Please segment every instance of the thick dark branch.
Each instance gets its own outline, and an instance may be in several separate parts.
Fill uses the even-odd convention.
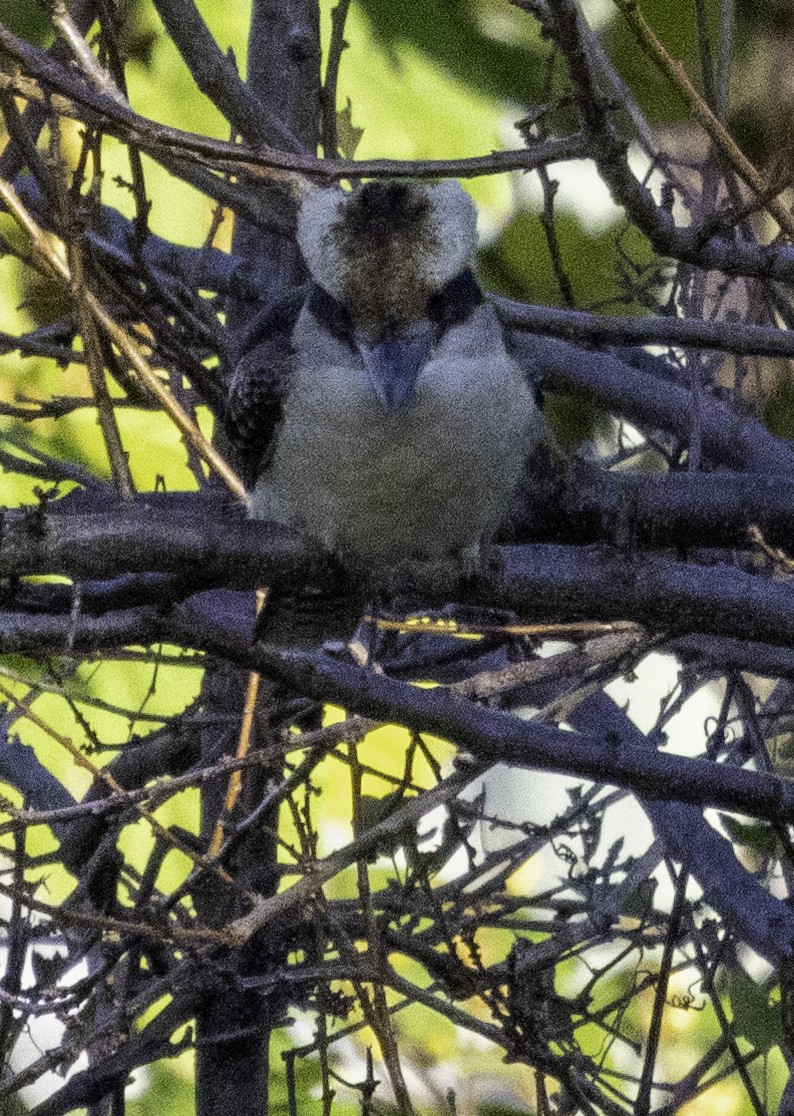
[[[298,533],[233,514],[222,503],[191,495],[164,497],[148,493],[127,508],[115,507],[82,513],[75,496],[48,506],[45,513],[33,508],[5,512],[0,539],[0,574],[7,577],[57,572],[81,580],[168,573],[192,581],[237,588],[316,577],[326,571],[322,560]],[[608,542],[620,547],[629,563],[636,547],[730,547],[746,549],[750,544],[748,526],[759,525],[769,542],[789,547],[794,536],[794,482],[782,476],[758,476],[732,472],[651,474],[610,473],[575,460],[565,463],[538,463],[536,475],[528,478],[522,519],[510,541]],[[97,587],[97,597],[137,591],[131,586]],[[8,468],[21,467],[20,461],[7,461]]]
[[[514,608],[519,614],[552,619],[633,619],[675,634],[693,631],[731,637],[739,630],[746,639],[785,644],[790,638],[792,617],[786,585],[724,565],[703,566],[635,552],[633,546],[749,546],[748,525],[757,523],[773,542],[788,543],[794,533],[794,483],[781,479],[725,474],[616,475],[573,464],[529,492],[522,534],[618,542],[620,549],[588,549],[545,545],[502,549],[503,573],[482,579],[480,599]],[[329,574],[323,557],[295,532],[224,514],[219,505],[196,503],[196,512],[158,508],[156,497],[129,508],[82,515],[31,510],[5,513],[0,551],[0,574],[10,577],[57,572],[81,581],[158,574],[173,574],[180,582],[149,585],[164,601],[200,585],[242,589],[324,579]],[[412,573],[412,592],[427,605],[460,592],[454,562],[444,574],[418,565]],[[124,584],[87,586],[86,611],[140,600],[141,585],[125,580]],[[27,597],[13,597],[17,610]]]
[[[143,245],[136,245],[134,251],[141,254],[148,274],[163,292],[177,294],[179,282],[189,287],[224,292],[232,288],[242,297],[253,299],[261,298],[261,287],[255,264],[214,248],[190,248],[167,241],[150,232]],[[112,271],[119,267],[140,278],[140,258],[133,255],[134,223],[109,206],[101,206],[97,228],[85,229],[84,236],[101,261]],[[22,176],[14,183],[17,193],[45,228],[53,229],[53,216],[36,185],[27,176]],[[52,327],[42,327],[37,333],[42,333]]]
[[[521,517],[514,522],[510,541],[607,542],[624,549],[677,547],[681,549],[727,547],[745,550],[750,543],[749,526],[758,525],[767,540],[788,549],[794,540],[794,483],[779,474],[767,476],[729,471],[706,473],[669,473],[609,472],[574,458],[563,464],[545,468],[540,461],[525,487]]]
[[[251,147],[256,148],[269,137],[271,143],[278,142],[288,150],[298,153],[303,147],[296,137],[256,94],[240,78],[233,60],[222,53],[198,10],[192,0],[154,0],[156,8],[168,33],[179,50],[198,88],[207,96]]]
[[[609,549],[539,546],[502,548],[503,574],[496,582],[492,599],[515,610],[519,615],[548,620],[633,620],[674,637],[691,631],[732,637],[739,631],[745,639],[784,645],[794,643],[794,595],[787,584],[749,574],[726,565],[703,566],[654,556],[626,555]]]
[[[196,646],[278,680],[319,701],[332,701],[351,711],[448,738],[471,753],[478,763],[502,762],[570,774],[628,788],[646,798],[659,801],[677,801],[738,811],[770,820],[794,821],[794,783],[769,774],[637,748],[620,738],[587,733],[572,733],[479,706],[444,689],[421,689],[322,654],[279,654],[259,645],[245,648],[233,632],[225,632],[220,626],[203,624],[199,614],[189,603],[176,609],[166,627],[178,641]]]
[[[722,321],[710,322],[701,319],[677,318],[670,316],[624,317],[610,317],[568,309],[528,305],[493,294],[491,298],[505,326],[526,330],[567,341],[619,346],[653,344],[696,348],[745,355],[761,355],[773,357],[794,357],[794,338],[789,331],[741,322]]]
[[[39,127],[37,120],[32,120],[29,112],[23,115],[17,107],[15,99],[10,92],[3,90],[0,94],[0,110],[11,141],[9,146],[20,162],[26,165],[30,174],[47,198],[48,207],[56,220],[60,209],[52,167],[47,165],[36,144]]]
[[[248,84],[253,93],[284,126],[285,121],[305,152],[315,155],[320,136],[320,12],[316,0],[253,0],[247,54]],[[260,143],[281,146],[276,130],[266,130],[259,136]]]
[[[690,635],[672,641],[667,648],[685,663],[695,663],[708,666],[722,673],[730,671],[750,671],[761,676],[771,678],[794,678],[794,651],[788,648],[742,640],[738,638]]]
[[[686,388],[653,376],[622,361],[609,353],[585,352],[576,346],[553,339],[528,335],[522,331],[512,333],[511,340],[513,354],[532,376],[540,372],[544,383],[554,390],[565,391],[574,386],[595,403],[644,427],[669,431],[686,444],[691,433],[692,395]],[[726,403],[710,397],[700,416],[703,450],[712,461],[729,468],[791,475],[794,468],[794,451],[788,443],[775,437],[758,421],[741,414]]]
[[[159,573],[132,573],[106,579],[80,581],[77,591],[80,611],[84,614],[95,616],[111,611],[123,610],[143,605],[156,605],[167,606],[196,592],[199,587],[195,578],[187,579],[177,574]],[[74,586],[61,583],[28,582],[15,587],[13,594],[13,607],[20,612],[55,615],[72,611],[75,607],[76,594]]]
[[[693,224],[685,227],[676,225],[670,207],[657,204],[650,189],[636,177],[629,163],[627,142],[619,135],[613,104],[600,87],[596,60],[577,0],[555,0],[543,8],[541,18],[566,60],[583,127],[588,138],[588,153],[594,160],[615,201],[625,209],[630,220],[643,231],[659,253],[704,269],[720,271],[728,275],[741,275],[792,282],[790,254],[781,251],[778,245],[763,246],[715,235],[715,230]]]
[[[475,600],[491,606],[508,607],[521,617],[554,622],[586,620],[633,620],[674,637],[696,632],[732,638],[739,631],[745,639],[786,646],[794,642],[794,599],[787,584],[723,564],[702,565],[608,548],[541,545],[500,549],[499,567],[479,580]],[[49,517],[41,532],[31,528],[32,521],[19,514],[9,517],[2,573],[11,574],[57,572],[83,577],[145,569],[195,573],[195,584],[227,586],[291,585],[324,576],[322,558],[295,535],[273,531],[271,524],[226,521],[197,522],[172,516],[166,521],[150,519],[143,535],[136,517],[119,515],[82,517],[75,523],[65,517]],[[458,565],[450,561],[449,568],[414,566],[407,588],[404,573],[387,580],[385,592],[410,593],[418,608],[451,599],[472,599],[461,585]],[[117,626],[119,643],[145,641],[155,620],[153,608],[109,613],[101,620],[81,616],[70,635],[84,648],[94,637],[107,647]],[[61,645],[71,630],[68,618],[17,613],[7,614],[0,645],[6,651]],[[373,586],[383,579],[374,571]]]
[[[108,132],[133,142],[145,150],[173,156],[180,152],[198,156],[217,167],[225,167],[237,171],[244,165],[255,173],[257,168],[300,174],[327,182],[367,177],[411,178],[422,177],[473,177],[519,169],[530,170],[539,164],[581,157],[586,151],[579,136],[567,137],[516,150],[457,160],[427,160],[407,161],[383,159],[361,161],[320,159],[313,156],[292,154],[270,146],[261,145],[256,151],[244,146],[213,139],[167,126],[145,118],[95,90],[70,71],[49,59],[46,54],[15,36],[0,23],[0,43],[13,55],[43,84],[70,99],[56,102],[55,108],[61,113],[102,125]],[[41,90],[27,79],[0,73],[0,86],[37,103],[45,104],[47,99]]]
[[[153,607],[141,606],[141,608],[107,612],[101,617],[82,616],[78,623],[67,615],[46,616],[6,611],[0,614],[0,653],[22,650],[33,653],[87,651],[131,645],[146,646],[159,641],[161,636],[162,613]]]
[[[790,952],[794,916],[755,879],[738,860],[730,843],[707,822],[698,806],[677,802],[660,801],[645,798],[642,804],[651,820],[656,834],[663,840],[667,856],[683,864],[703,889],[706,902],[719,912],[726,924],[757,949],[770,963],[779,964],[782,957]],[[613,733],[626,743],[651,752],[655,746],[603,692],[586,698],[570,715],[570,723],[579,730]]]
[[[1,743],[0,750],[0,779],[15,787],[22,794],[26,809],[47,810],[67,808],[74,805],[74,800],[69,792],[55,776],[40,763],[32,747],[24,745],[9,732],[10,715],[4,713],[0,722]]]
[[[522,620],[535,622],[634,621],[665,631],[671,638],[697,632],[729,637],[739,629],[747,640],[787,647],[794,641],[794,601],[786,586],[726,567],[700,567],[658,558],[631,561],[601,550],[552,547],[506,548],[507,568],[504,577],[492,577],[480,588],[479,603],[511,608]],[[0,652],[66,651],[153,643],[162,637],[162,612],[154,607],[143,606],[105,613],[99,617],[87,613],[77,619],[61,613],[52,615],[7,611],[2,614]],[[251,639],[250,617],[240,608],[237,613],[239,639]],[[745,666],[762,675],[765,659],[754,665],[751,658]],[[429,600],[417,590],[417,609]],[[442,599],[435,571],[434,586],[437,599]],[[295,583],[285,574],[282,583]]]
[[[38,510],[6,513],[0,550],[0,570],[5,574],[61,573],[76,579],[115,577],[122,573],[169,572],[207,584],[223,584],[237,588],[250,588],[262,583],[261,577],[280,582],[318,571],[317,553],[311,554],[299,534],[223,514],[211,503],[196,514],[150,514],[140,504],[129,510],[122,507],[109,512],[84,515],[48,514],[42,518]]]

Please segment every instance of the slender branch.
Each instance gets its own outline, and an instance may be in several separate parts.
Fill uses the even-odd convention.
[[[498,295],[489,295],[502,321],[508,326],[529,330],[570,341],[611,345],[653,344],[705,349],[742,355],[756,355],[790,358],[794,357],[794,337],[789,331],[749,323],[723,320],[712,322],[697,318],[680,318],[652,315],[641,317],[604,316],[582,311],[524,304]]]
[[[352,0],[339,0],[331,13],[331,39],[329,44],[325,78],[322,90],[322,143],[326,158],[336,158],[338,154],[337,113],[337,90],[339,71],[342,54],[347,45],[344,38],[345,25]]]
[[[791,283],[794,273],[789,267],[789,255],[785,246],[757,244],[725,239],[708,226],[677,226],[670,205],[658,205],[646,183],[638,181],[628,161],[628,145],[618,132],[612,103],[604,96],[599,84],[597,68],[587,45],[584,21],[576,0],[556,0],[553,6],[543,6],[541,19],[566,59],[574,93],[588,141],[588,151],[615,200],[624,207],[631,221],[644,232],[659,253],[702,268],[724,272],[728,275],[757,276],[764,279],[780,279]]]
[[[722,0],[720,8],[719,48],[717,69],[716,114],[721,121],[726,119],[730,106],[730,83],[732,71],[733,48],[735,27],[735,0]]]
[[[0,682],[0,696],[20,710],[24,717],[61,746],[71,757],[77,766],[89,772],[92,778],[104,784],[113,795],[124,795],[124,789],[107,769],[100,768],[66,735],[55,730],[49,722],[37,714],[26,699],[19,697]],[[176,834],[174,830],[164,826],[143,802],[133,801],[131,805],[134,811],[147,822],[152,829],[168,846],[179,850],[197,867],[206,867],[216,873],[227,883],[234,882],[228,872],[212,860],[198,854]]]
[[[634,367],[606,352],[584,352],[576,346],[548,338],[515,333],[511,338],[513,354],[533,378],[540,376],[545,386],[563,391],[575,388],[584,392],[592,401],[645,427],[673,432],[685,445],[690,431],[691,394],[686,388]],[[790,475],[794,462],[794,451],[788,443],[773,436],[760,421],[741,414],[734,406],[713,397],[701,417],[703,448],[708,457],[728,468]]]
[[[85,360],[95,404],[116,489],[124,500],[131,498],[135,490],[127,459],[116,420],[113,403],[107,387],[101,343],[95,317],[91,312],[87,300],[88,287],[81,244],[78,236],[68,236],[66,244],[68,261],[72,279],[72,289],[77,305],[77,313],[84,344]],[[64,228],[68,221],[68,214],[64,213]]]
[[[217,779],[221,779],[247,768],[271,764],[271,758],[259,750],[242,758],[227,756],[207,768],[196,768],[183,775],[169,775],[144,785],[118,791],[107,797],[94,797],[59,808],[17,808],[5,803],[2,810],[13,820],[0,823],[0,835],[11,832],[18,823],[27,827],[35,825],[62,826],[72,828],[81,821],[90,821],[127,810],[132,805],[146,800],[151,810],[185,789]]]
[[[415,729],[451,739],[475,756],[475,766],[469,773],[473,779],[479,762],[501,762],[558,771],[626,787],[649,799],[693,803],[701,807],[711,804],[771,819],[790,820],[794,817],[794,788],[786,779],[703,760],[694,760],[637,747],[614,732],[601,737],[585,732],[573,734],[477,706],[441,689],[422,690],[319,655],[277,655],[262,647],[245,649],[236,638],[224,638],[216,628],[214,636],[201,633],[206,648],[267,675],[282,679],[320,700],[330,700],[369,716],[386,718]],[[319,885],[365,851],[375,832],[371,831],[322,863],[319,875],[310,875],[292,890],[262,901],[230,929],[243,940],[297,902],[304,902]],[[397,831],[415,806],[410,803],[383,821],[384,833]],[[179,619],[174,630],[183,639],[189,631],[197,636],[196,620],[185,614],[185,629]],[[772,901],[779,918],[791,919],[784,902]],[[432,792],[420,799],[428,808],[433,800]]]
[[[85,354],[75,350],[69,346],[38,340],[37,331],[18,336],[0,332],[0,353],[6,354],[17,350],[23,357],[32,356],[42,356],[51,358],[62,366],[71,363],[78,365],[87,363]],[[79,406],[87,406],[91,404],[91,397],[75,397],[60,396],[53,400],[35,399],[17,394],[17,401],[27,405],[28,413],[35,411],[45,416],[51,413],[58,414]],[[11,404],[1,403],[2,413],[10,414],[15,410]]]
[[[654,1082],[654,1072],[659,1051],[660,1038],[674,951],[678,942],[689,874],[687,863],[681,866],[676,883],[673,906],[665,938],[665,943],[654,993],[653,1007],[644,1054],[642,1072],[639,1085],[635,1110],[636,1116],[649,1116],[651,1109],[651,1094]]]
[[[143,117],[81,82],[66,69],[57,65],[43,53],[17,37],[0,23],[0,43],[30,70],[36,80],[16,74],[0,73],[0,86],[54,111],[85,121],[88,117],[123,138],[132,140],[148,151],[159,150],[171,155],[180,152],[210,159],[214,166],[238,170],[244,167],[253,175],[265,175],[289,185],[296,174],[328,181],[372,177],[473,177],[519,169],[530,170],[540,162],[552,162],[580,157],[586,152],[580,137],[574,136],[528,148],[457,160],[369,160],[363,161],[326,159],[288,153],[264,144],[255,151],[244,146],[212,139],[163,125]],[[38,81],[54,88],[60,96],[52,96],[44,91]]]
[[[242,481],[182,408],[168,389],[154,373],[141,355],[138,347],[124,330],[117,324],[90,290],[81,287],[82,299],[94,317],[120,351],[149,394],[154,397],[181,432],[194,446],[205,460],[219,475],[230,489],[246,505],[249,499]],[[0,197],[30,237],[34,253],[49,269],[52,275],[77,296],[72,275],[67,265],[24,207],[11,185],[0,180]]]
[[[226,930],[230,940],[241,946],[255,933],[287,912],[305,904],[329,881],[346,868],[369,855],[381,844],[389,847],[390,842],[409,826],[415,827],[421,818],[436,806],[446,803],[459,794],[473,778],[473,772],[453,774],[422,795],[409,799],[380,822],[369,827],[366,832],[335,852],[312,863],[300,881],[287,890],[268,898],[260,898],[249,913],[227,925]]]
[[[109,72],[102,67],[70,15],[64,0],[54,0],[52,15],[53,24],[64,40],[70,47],[78,63],[83,71],[96,86],[99,92],[114,99],[120,104],[127,106],[126,99],[117,86]]]
[[[717,147],[726,157],[736,172],[764,204],[783,230],[790,236],[794,236],[794,217],[788,207],[772,193],[775,189],[744,155],[729,133],[714,114],[691,82],[682,63],[670,56],[640,12],[637,0],[613,0],[625,16],[638,42],[668,79],[684,100]],[[783,190],[788,183],[781,182],[777,192]]]

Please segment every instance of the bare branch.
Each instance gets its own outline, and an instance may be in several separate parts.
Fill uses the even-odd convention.
[[[232,58],[223,55],[192,0],[155,0],[155,5],[166,29],[179,50],[199,89],[220,109],[235,131],[243,137],[249,146],[255,149],[265,142],[278,143],[288,151],[300,152],[303,146],[296,137],[240,77]]]

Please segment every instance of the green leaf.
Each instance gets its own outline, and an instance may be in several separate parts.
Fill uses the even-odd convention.
[[[627,917],[644,920],[652,908],[658,880],[651,878],[642,881],[624,904],[622,910],[622,914]]]
[[[733,842],[746,846],[765,857],[773,857],[778,850],[778,839],[772,826],[763,822],[742,822],[730,815],[720,813],[720,822]]]
[[[23,3],[18,0],[0,0],[0,21],[16,35],[39,46],[47,46],[52,42],[54,35],[51,19],[45,5],[34,0]]]
[[[691,112],[674,86],[639,45],[627,20],[620,16],[613,20],[603,35],[603,41],[613,62],[652,124],[671,123],[690,118]],[[682,62],[690,79],[700,92],[704,91],[700,60],[698,25],[695,4],[672,4],[667,0],[640,0],[639,10],[672,59]],[[704,0],[703,6],[711,42],[716,43],[716,32],[720,10],[719,0]]]
[[[399,787],[396,791],[383,796],[361,795],[358,806],[359,812],[359,832],[365,832],[386,819],[403,804],[405,797],[403,790]]]
[[[735,1032],[748,1040],[758,1050],[765,1051],[781,1042],[781,1014],[779,1004],[770,1004],[768,988],[753,981],[739,965],[728,973],[728,994]]]
[[[466,5],[445,0],[425,0],[420,4],[402,4],[389,0],[360,0],[360,7],[369,19],[374,34],[397,60],[396,49],[404,45],[413,46],[460,81],[482,93],[521,104],[536,104],[543,98],[546,69],[541,63],[548,55],[548,46],[540,40],[537,22],[528,18],[516,21],[516,39],[522,37],[525,42],[500,41],[486,34],[482,28],[488,20],[479,18],[479,4]]]
[[[632,271],[632,280],[639,273],[647,284],[649,271],[655,267],[656,259],[650,245],[637,230],[615,225],[598,233],[589,231],[574,213],[558,210],[555,220],[555,233],[562,268],[570,281],[577,306],[612,304],[620,314],[648,312],[638,301],[627,301],[616,279],[627,267]],[[563,300],[539,214],[527,209],[516,214],[497,239],[480,253],[478,271],[483,286],[511,297],[548,305],[563,305]]]
[[[353,159],[365,129],[357,127],[352,123],[352,104],[349,96],[345,107],[337,112],[337,130],[338,146],[341,153],[346,159]]]

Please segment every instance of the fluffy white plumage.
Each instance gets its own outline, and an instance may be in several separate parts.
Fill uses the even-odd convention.
[[[411,265],[422,275],[433,290],[439,290],[468,266],[472,266],[477,243],[476,211],[469,197],[454,180],[446,180],[434,186],[410,186],[414,196],[428,199],[432,210],[428,221],[435,235],[416,240],[409,246],[412,252]],[[312,276],[329,294],[343,302],[345,294],[345,278],[353,261],[334,237],[334,233],[350,204],[351,196],[339,189],[317,189],[309,193],[301,205],[297,234],[298,245]],[[384,275],[381,281],[388,285],[391,277]]]
[[[521,373],[506,352],[492,308],[482,305],[463,323],[446,332],[418,379],[415,399],[410,406],[390,414],[368,385],[362,358],[354,359],[345,346],[319,327],[304,309],[294,332],[295,369],[271,466],[258,482],[253,495],[253,515],[305,529],[327,547],[386,562],[410,556],[436,558],[468,548],[496,529],[508,508],[526,458],[540,434],[540,417]]]
[[[468,271],[476,248],[476,215],[470,199],[455,182],[432,185],[370,184],[352,195],[338,190],[317,190],[302,204],[297,239],[312,277],[348,326],[340,330],[308,301],[296,319],[273,449],[254,487],[252,515],[304,529],[328,548],[379,564],[415,557],[434,559],[472,548],[496,529],[509,507],[528,455],[542,436],[543,422],[521,371],[507,353],[499,324]]]

